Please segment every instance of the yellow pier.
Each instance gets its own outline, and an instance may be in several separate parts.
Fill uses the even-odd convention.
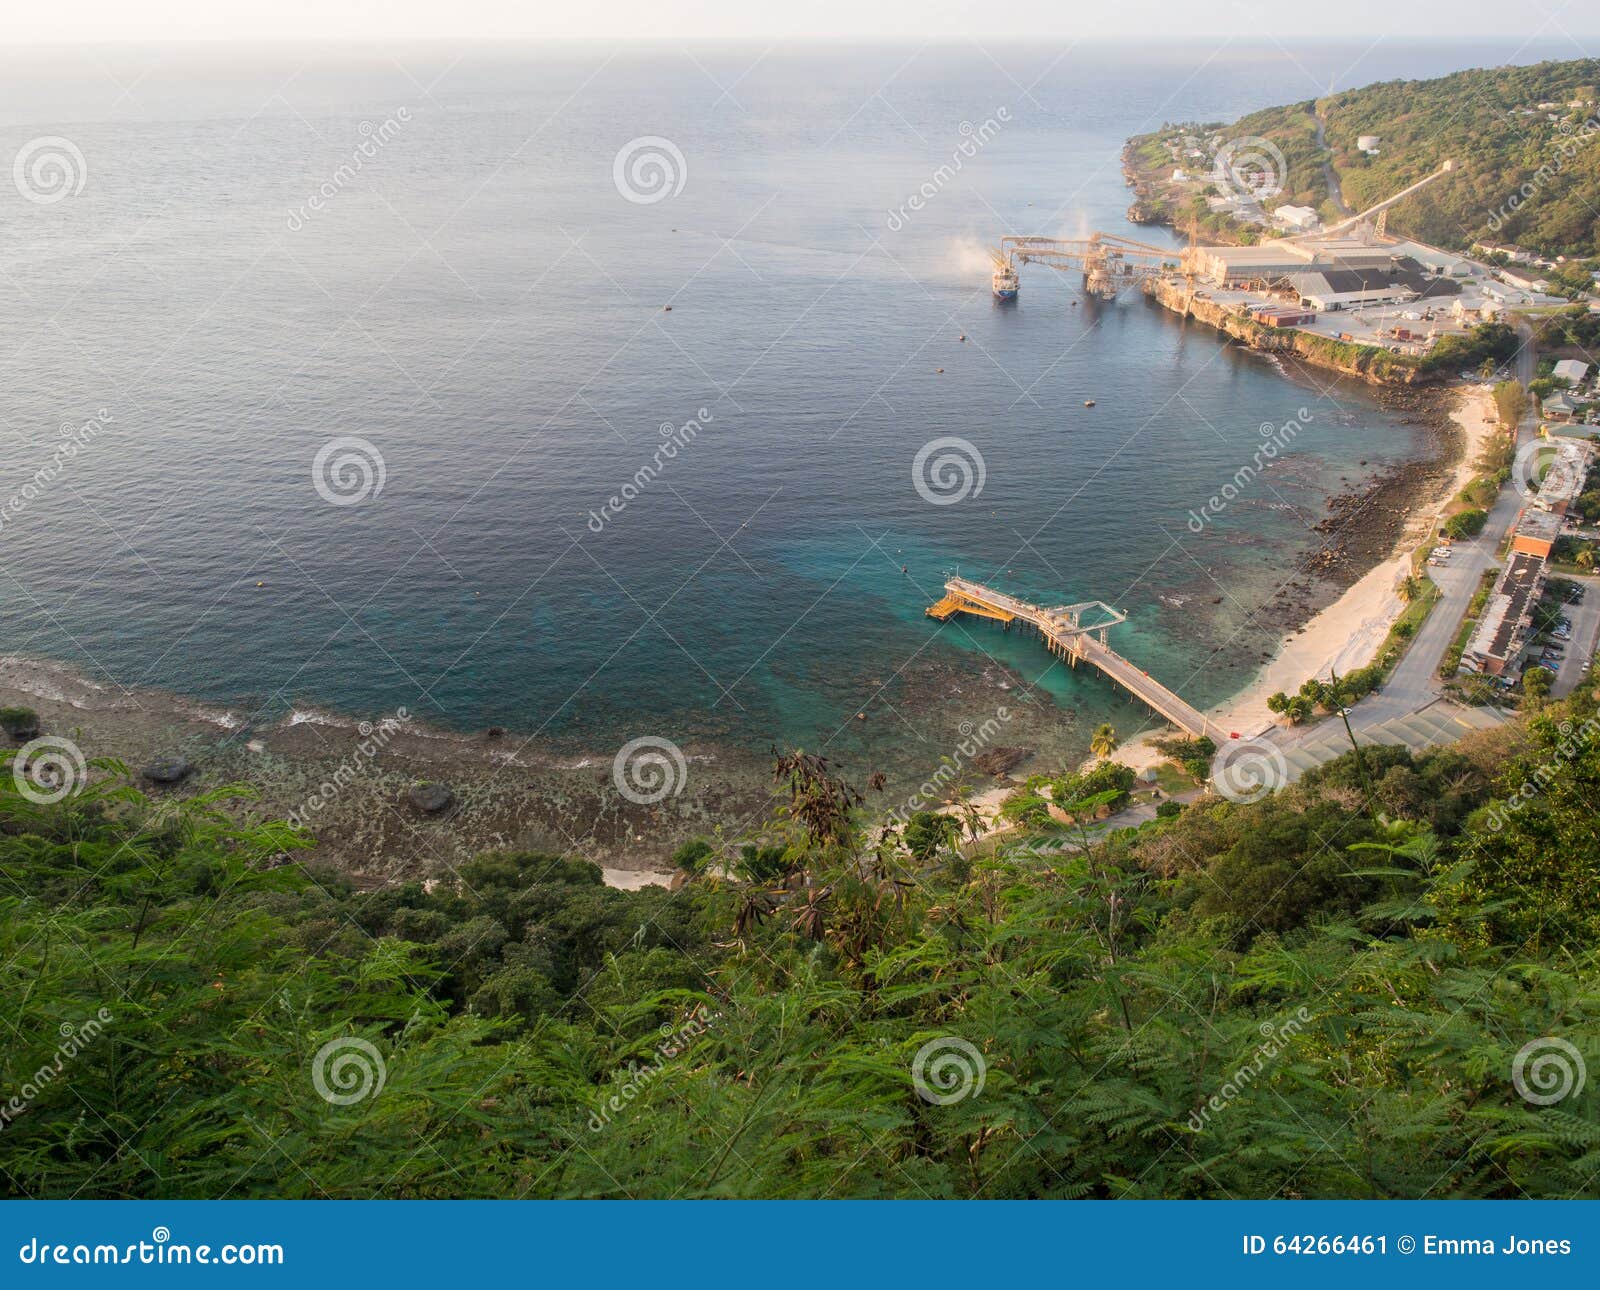
[[[1193,737],[1213,733],[1208,718],[1108,646],[1106,639],[1109,628],[1126,620],[1124,615],[1113,607],[1097,601],[1047,608],[958,577],[952,577],[945,583],[945,596],[926,610],[927,615],[942,622],[960,612],[1008,624],[1019,619],[1039,630],[1051,652],[1075,665],[1085,660],[1157,713]]]
[[[1002,608],[990,606],[980,601],[951,593],[947,595],[925,611],[927,615],[940,621],[945,621],[958,612],[962,612],[999,621],[1008,624],[1014,619],[1016,615]]]

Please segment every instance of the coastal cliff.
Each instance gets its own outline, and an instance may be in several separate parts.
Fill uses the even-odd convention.
[[[1414,361],[1376,346],[1345,342],[1294,329],[1276,328],[1261,324],[1244,313],[1197,293],[1190,284],[1171,279],[1160,279],[1146,285],[1146,291],[1158,304],[1174,313],[1204,323],[1257,350],[1291,356],[1303,362],[1382,386],[1414,386],[1430,384],[1440,379],[1440,373],[1422,370]]]

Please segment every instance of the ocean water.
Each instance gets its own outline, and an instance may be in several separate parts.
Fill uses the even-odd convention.
[[[461,730],[497,723],[565,747],[605,750],[641,733],[759,750],[784,741],[910,764],[928,758],[925,730],[1014,671],[1049,698],[1065,731],[1140,718],[1104,681],[1063,670],[1029,640],[924,618],[952,568],[1054,603],[1099,597],[1128,612],[1117,646],[1202,706],[1238,689],[1277,633],[1256,612],[1306,550],[1330,492],[1421,451],[1410,430],[1358,388],[1279,369],[1129,295],[1109,305],[1085,300],[1075,278],[1031,267],[1014,307],[992,301],[984,248],[1003,232],[1169,234],[1129,227],[1118,155],[1124,137],[1174,119],[1221,118],[1337,85],[1435,73],[1504,57],[1477,49],[1057,49],[397,48],[123,50],[7,56],[0,148],[11,158],[37,140],[67,140],[68,195],[42,203],[5,184],[0,201],[0,638],[5,649],[67,659],[104,684],[157,686],[270,714],[308,703],[365,715],[394,709]],[[918,449],[941,437],[965,440],[982,460],[982,488],[952,505],[929,504],[912,472]],[[314,486],[318,450],[356,436],[382,457],[382,486],[357,504],[331,505]],[[1305,421],[1283,458],[1201,534],[1187,520],[1289,418]],[[634,140],[666,160],[667,196],[629,201],[614,162]],[[620,509],[606,507],[648,462],[659,468]]]

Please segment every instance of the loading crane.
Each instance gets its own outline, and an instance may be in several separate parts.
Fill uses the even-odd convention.
[[[1178,251],[1111,234],[1096,232],[1082,239],[1008,235],[1001,238],[999,249],[992,254],[996,264],[993,282],[995,294],[1002,299],[1014,298],[1018,288],[1017,270],[1022,264],[1037,263],[1062,271],[1081,271],[1085,290],[1100,299],[1113,299],[1122,289],[1179,270]]]

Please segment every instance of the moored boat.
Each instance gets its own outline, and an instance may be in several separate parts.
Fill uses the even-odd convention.
[[[992,287],[995,297],[1003,302],[1017,299],[1019,287],[1019,280],[1015,269],[1009,261],[997,260],[992,279]]]

